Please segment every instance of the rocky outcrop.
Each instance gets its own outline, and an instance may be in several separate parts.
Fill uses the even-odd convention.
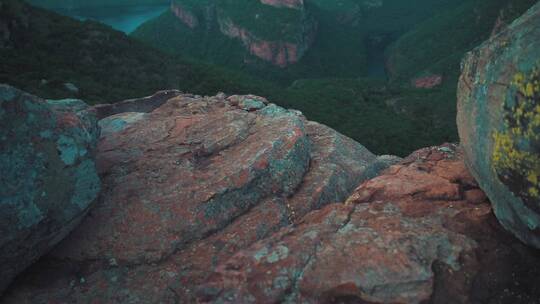
[[[24,303],[29,299],[39,302],[88,302],[115,303],[138,302],[145,303],[194,302],[196,288],[207,281],[209,270],[224,262],[237,252],[287,226],[296,224],[307,213],[330,203],[344,201],[357,185],[394,162],[396,158],[375,156],[359,144],[323,125],[307,121],[299,112],[286,110],[255,96],[227,96],[221,95],[206,98],[190,95],[177,95],[150,112],[120,112],[109,109],[102,112],[114,114],[101,120],[102,133],[97,160],[104,187],[98,203],[81,225],[46,258],[29,272],[5,298],[6,303]],[[143,110],[156,103],[154,96],[139,101]],[[136,111],[133,101],[127,101],[125,110]]]
[[[475,303],[495,302],[532,303],[538,299],[540,286],[533,276],[540,274],[538,253],[527,249],[497,227],[488,202],[464,166],[461,152],[451,145],[420,150],[379,176],[361,185],[345,204],[332,204],[303,218],[297,227],[289,227],[237,253],[225,262],[218,264],[208,282],[196,289],[200,302],[219,303]]]
[[[500,33],[469,54],[464,62],[464,70],[459,83],[458,122],[460,137],[464,147],[467,164],[491,200],[496,214],[502,225],[526,243],[540,248],[540,86],[540,4],[537,4],[522,17],[516,21],[506,30]]]
[[[76,227],[96,198],[100,189],[100,183],[95,166],[94,154],[99,132],[95,116],[82,101],[74,100],[46,101],[5,85],[0,85],[0,258],[0,293],[4,290],[14,277],[46,253]]]
[[[443,81],[443,76],[441,75],[428,75],[430,76],[425,76],[416,78],[411,81],[411,83],[414,88],[423,89],[431,89],[441,85]]]
[[[281,7],[283,7],[295,9],[300,9],[304,7],[304,0],[260,0],[261,3],[264,4],[280,8]]]
[[[527,247],[498,226],[487,198],[466,168],[461,150],[451,144],[419,150],[403,160],[388,156],[377,157],[357,143],[325,126],[307,120],[297,111],[283,109],[256,95],[202,97],[165,90],[149,97],[94,108],[101,116],[102,135],[98,145],[97,164],[104,186],[96,205],[73,233],[23,275],[2,299],[3,303],[280,303],[535,303],[540,297],[540,252]],[[82,106],[74,100],[72,106]]]

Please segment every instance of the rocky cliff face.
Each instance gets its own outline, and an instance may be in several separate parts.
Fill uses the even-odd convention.
[[[247,29],[239,27],[230,19],[225,18],[219,20],[220,29],[223,34],[231,38],[239,39],[250,54],[256,57],[272,64],[283,68],[298,62],[303,56],[313,42],[315,37],[315,29],[310,29],[300,37],[301,41],[295,42],[279,41],[269,41],[259,38]]]
[[[211,30],[214,23],[219,30],[220,34],[239,41],[250,55],[276,66],[283,68],[298,62],[313,43],[317,32],[317,24],[306,12],[303,1],[277,1],[261,0],[261,4],[241,6],[237,7],[233,5],[233,10],[239,10],[242,14],[241,18],[230,14],[230,4],[226,5],[219,2],[210,2],[197,5],[187,5],[180,0],[176,0],[171,3],[171,10],[181,23],[193,30],[202,23],[206,24],[206,30]],[[289,10],[303,12],[290,19]],[[272,19],[272,24],[265,24],[264,18]],[[237,19],[243,19],[239,23]]]
[[[540,85],[540,4],[537,4],[526,14],[515,22],[506,30],[500,33],[469,54],[464,62],[464,70],[459,83],[458,122],[461,140],[465,148],[467,162],[473,173],[478,179],[493,203],[497,216],[503,225],[526,243],[540,248]]]

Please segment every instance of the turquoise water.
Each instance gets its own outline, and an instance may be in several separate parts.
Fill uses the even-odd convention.
[[[83,10],[63,10],[58,12],[82,20],[95,20],[111,26],[115,29],[124,32],[128,34],[132,32],[143,23],[160,15],[168,9],[168,5],[139,6],[135,5],[135,6],[116,8],[85,9]]]

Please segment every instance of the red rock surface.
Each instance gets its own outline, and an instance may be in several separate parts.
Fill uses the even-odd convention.
[[[465,168],[460,151],[456,151],[453,145],[419,150],[398,165],[391,167],[382,175],[362,184],[345,204],[334,204],[306,215],[297,227],[289,227],[237,253],[226,262],[219,265],[207,283],[198,288],[200,302],[235,303],[485,303],[537,303],[540,295],[540,284],[536,278],[540,274],[539,253],[527,248],[503,232],[497,225],[488,202],[468,202],[465,193],[478,190],[476,184]]]
[[[304,7],[304,0],[260,0],[261,3],[272,6],[277,7],[284,7],[296,9],[299,9]]]
[[[330,203],[345,200],[357,184],[392,160],[378,158],[356,142],[322,125],[307,121],[298,111],[289,111],[268,103],[264,98],[253,96],[219,96],[207,98],[190,95],[180,95],[169,100],[153,111],[117,113],[100,121],[103,135],[99,144],[97,161],[104,189],[97,205],[74,233],[17,283],[5,299],[6,303],[130,303],[169,303],[194,301],[194,289],[205,282],[212,269],[225,261],[238,251],[301,219],[306,213]],[[159,103],[163,94],[141,100],[125,102],[125,110],[145,109]],[[120,108],[101,111],[113,113]]]
[[[119,109],[101,109],[115,114],[102,120],[103,136],[99,145],[98,165],[105,189],[97,205],[76,231],[49,255],[22,275],[1,301],[7,303],[385,303],[540,303],[540,252],[528,248],[500,228],[484,195],[465,167],[461,151],[452,145],[422,149],[377,176],[379,169],[396,160],[390,157],[376,157],[357,143],[320,124],[306,121],[299,112],[282,109],[257,96],[219,96],[206,98],[190,95],[178,95],[162,104],[163,92],[152,97],[123,103],[126,110],[145,109],[141,112],[116,113]],[[368,176],[373,178],[364,182],[349,196],[352,189]],[[161,104],[152,112],[148,108]]]
[[[440,75],[431,75],[429,76],[421,77],[413,79],[412,82],[413,87],[421,89],[430,89],[438,86],[442,84],[444,78]]]
[[[269,41],[259,38],[248,30],[238,26],[231,20],[226,18],[219,21],[221,32],[225,35],[232,38],[236,38],[240,40],[249,52],[250,54],[275,65],[283,68],[290,65],[298,62],[314,41],[314,38],[316,30],[312,29],[305,33],[304,34],[305,36],[301,43],[296,43],[285,41],[275,40],[277,41]]]

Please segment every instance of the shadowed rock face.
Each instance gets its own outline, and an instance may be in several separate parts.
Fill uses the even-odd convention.
[[[459,83],[458,122],[460,137],[464,147],[467,164],[492,202],[495,213],[503,226],[523,241],[540,249],[540,71],[540,4],[537,4],[508,28],[470,53],[464,61],[464,70]]]
[[[394,162],[395,158],[377,157],[359,144],[323,125],[307,121],[299,112],[286,110],[255,96],[219,96],[205,98],[191,95],[178,95],[159,105],[164,92],[149,98],[125,102],[121,108],[100,107],[101,113],[117,113],[100,121],[102,132],[97,160],[104,187],[98,204],[76,231],[30,272],[6,298],[6,302],[53,301],[124,303],[134,299],[146,303],[179,301],[192,303],[196,287],[205,282],[212,269],[238,251],[286,226],[297,223],[306,213],[330,203],[344,201],[359,183]],[[118,113],[120,108],[145,111]],[[47,273],[55,273],[55,280],[48,277]]]
[[[379,176],[362,184],[345,204],[333,204],[309,214],[295,227],[287,228],[238,252],[224,263],[218,265],[213,275],[197,291],[200,302],[221,303],[484,303],[489,300],[499,303],[537,303],[540,285],[535,278],[540,272],[538,252],[527,249],[497,227],[489,204],[464,166],[461,154],[453,145],[420,150]]]
[[[68,234],[79,223],[100,191],[100,184],[94,161],[94,154],[99,132],[95,116],[82,101],[74,100],[46,101],[5,85],[0,85],[0,254],[0,293],[4,290],[14,277],[48,251]]]

